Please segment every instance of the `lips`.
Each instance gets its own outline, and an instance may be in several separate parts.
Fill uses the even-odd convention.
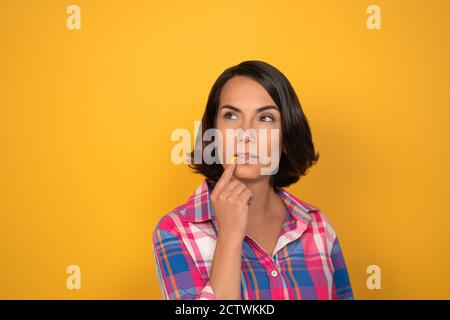
[[[237,154],[236,152],[237,162],[239,164],[251,164],[249,163],[256,164],[257,162],[258,156],[252,153],[248,152],[238,152]]]
[[[257,155],[249,152],[240,152],[236,153],[236,155],[238,158],[246,159],[255,158],[257,159],[258,157]]]

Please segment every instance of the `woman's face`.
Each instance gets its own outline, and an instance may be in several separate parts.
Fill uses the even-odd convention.
[[[269,175],[261,175],[261,168],[274,167],[273,163],[261,163],[260,151],[267,155],[271,160],[276,159],[278,161],[282,150],[281,115],[278,107],[263,86],[256,81],[248,77],[242,76],[235,76],[226,82],[221,91],[218,114],[216,120],[216,127],[221,133],[223,138],[222,153],[223,162],[229,163],[230,159],[226,157],[227,153],[227,145],[233,145],[228,154],[234,155],[238,155],[236,162],[235,176],[239,179],[244,180],[254,180],[263,177],[269,178]],[[226,129],[231,129],[236,130],[241,129],[244,134],[239,137],[235,135],[227,137]],[[277,129],[279,134],[273,142],[271,131],[273,129]],[[272,157],[272,150],[277,153],[276,157]],[[274,148],[274,144],[278,144],[278,148]],[[265,130],[265,135],[259,134]],[[232,139],[235,141],[227,141],[227,139]],[[252,136],[251,131],[255,132]],[[244,154],[240,154],[242,150]],[[279,165],[277,161],[275,165]]]

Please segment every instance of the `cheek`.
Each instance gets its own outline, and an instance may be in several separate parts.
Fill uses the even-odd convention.
[[[265,146],[266,148],[266,154],[271,155],[273,149],[274,152],[278,150],[279,152],[277,153],[280,153],[282,148],[282,144],[281,131],[278,129],[277,131],[278,133],[268,130],[266,135],[262,134],[258,136],[258,150],[263,147]]]
[[[221,126],[219,123],[216,129],[217,129],[217,133],[220,134],[221,138],[216,138],[218,139],[217,144],[219,148],[218,151],[221,152],[222,159],[226,159],[225,158],[227,151],[227,144],[226,129],[234,129],[232,128]],[[234,144],[233,143],[233,141],[229,141],[228,143],[231,147],[233,145],[236,147],[237,145],[237,139],[238,138],[234,137]],[[234,149],[230,147],[232,153],[233,152],[234,154]],[[233,139],[233,136],[231,136],[230,139]]]

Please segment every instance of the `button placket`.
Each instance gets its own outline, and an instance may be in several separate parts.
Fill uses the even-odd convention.
[[[278,292],[274,296],[274,298],[279,299],[283,297],[282,290],[283,286],[283,282],[278,269],[276,262],[277,258],[275,253],[272,257],[260,246],[258,244],[254,239],[247,235],[253,244],[259,251],[264,253],[264,262],[267,273],[270,279],[271,287]]]

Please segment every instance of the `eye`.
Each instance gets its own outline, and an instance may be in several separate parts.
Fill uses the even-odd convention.
[[[263,114],[260,118],[260,120],[262,120],[264,122],[269,122],[274,121],[274,117],[268,114],[264,115]]]
[[[226,119],[229,119],[233,120],[237,119],[237,117],[234,113],[230,112],[226,112],[224,115],[225,120]]]

